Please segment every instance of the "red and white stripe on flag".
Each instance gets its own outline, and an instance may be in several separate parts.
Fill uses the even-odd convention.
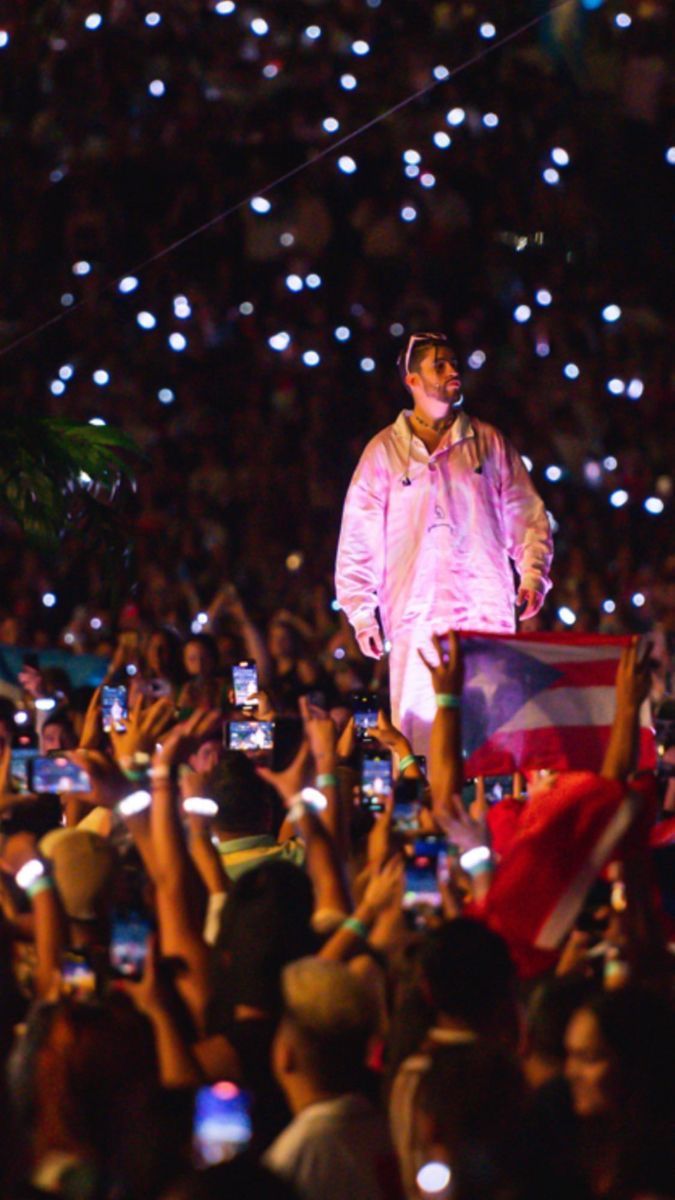
[[[556,677],[539,689],[535,685],[518,699],[496,729],[491,727],[486,738],[477,746],[470,743],[465,762],[465,777],[505,774],[517,769],[524,771],[539,769],[562,771],[586,770],[600,771],[615,712],[615,681],[622,649],[632,640],[627,636],[613,636],[540,633],[508,635],[461,633],[468,655],[471,639],[480,639],[483,654],[494,644],[494,663],[498,670],[501,649],[517,651],[525,672],[547,671]],[[640,711],[639,769],[652,769],[656,764],[656,751],[650,706],[647,700]],[[489,669],[483,668],[479,678],[469,681],[472,688],[483,688],[488,712],[493,699]]]

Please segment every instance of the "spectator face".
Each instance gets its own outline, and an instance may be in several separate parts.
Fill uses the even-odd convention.
[[[148,667],[154,676],[160,676],[168,669],[170,661],[169,649],[166,637],[160,632],[156,632],[151,635],[147,649],[146,658]]]
[[[565,1074],[570,1087],[574,1110],[579,1117],[592,1118],[608,1113],[614,1105],[616,1074],[611,1052],[603,1038],[596,1017],[587,1010],[581,1009],[572,1018],[566,1033],[566,1061]]]
[[[189,757],[188,761],[191,768],[196,772],[200,774],[206,773],[212,770],[221,760],[223,753],[223,742],[217,739],[213,739],[202,744],[194,754]]]
[[[46,725],[43,729],[40,739],[42,752],[45,753],[52,751],[64,750],[73,748],[71,739],[66,728],[57,722],[53,722]]]
[[[275,659],[286,657],[294,657],[293,646],[293,640],[289,630],[283,623],[275,623],[270,627],[268,642],[270,655]]]
[[[212,674],[214,665],[207,649],[201,642],[191,641],[185,645],[183,659],[185,669],[190,676],[206,676]]]

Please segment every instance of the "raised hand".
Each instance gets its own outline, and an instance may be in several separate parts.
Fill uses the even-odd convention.
[[[451,629],[444,637],[434,633],[431,638],[438,657],[438,663],[435,665],[428,661],[421,649],[418,650],[419,656],[431,674],[432,682],[435,693],[444,694],[461,695],[463,679],[463,658],[459,636]]]

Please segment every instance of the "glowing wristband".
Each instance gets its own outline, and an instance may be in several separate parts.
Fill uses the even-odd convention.
[[[154,782],[168,781],[171,777],[171,768],[166,764],[159,764],[159,765],[150,769],[149,773],[150,779]]]
[[[25,889],[27,894],[31,900],[38,894],[44,891],[52,890],[54,886],[53,880],[46,874],[39,877]]]
[[[440,708],[449,708],[456,709],[460,708],[461,700],[459,696],[449,693],[437,693],[435,698],[437,707]]]
[[[358,918],[350,917],[342,922],[341,929],[349,930],[364,940],[367,940],[369,933],[368,926]]]
[[[400,760],[399,765],[399,772],[402,773],[410,766],[416,765],[416,757],[412,754],[408,754]]]
[[[45,866],[39,859],[33,858],[24,864],[16,873],[15,880],[18,886],[24,890],[28,891],[39,879],[45,875]]]
[[[206,797],[195,797],[186,798],[183,803],[183,811],[188,814],[192,814],[207,817],[215,816],[218,811],[218,804],[213,800]]]
[[[331,773],[317,775],[316,780],[317,788],[320,789],[330,787],[338,787],[338,781],[337,776]]]
[[[297,825],[306,816],[308,807],[302,799],[297,799],[290,807],[287,811],[287,817],[293,825]]]
[[[116,810],[122,817],[130,817],[138,814],[148,808],[151,803],[151,798],[150,793],[146,790],[136,790],[120,801],[116,806]]]
[[[491,854],[488,846],[478,846],[467,851],[460,856],[460,866],[472,877],[489,870],[491,865]]]

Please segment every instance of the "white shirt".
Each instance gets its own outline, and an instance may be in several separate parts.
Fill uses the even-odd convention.
[[[302,1110],[270,1147],[263,1158],[264,1165],[290,1182],[302,1200],[400,1200],[402,1194],[394,1152],[390,1141],[385,1118],[362,1096],[349,1094],[331,1100],[318,1102]]]

